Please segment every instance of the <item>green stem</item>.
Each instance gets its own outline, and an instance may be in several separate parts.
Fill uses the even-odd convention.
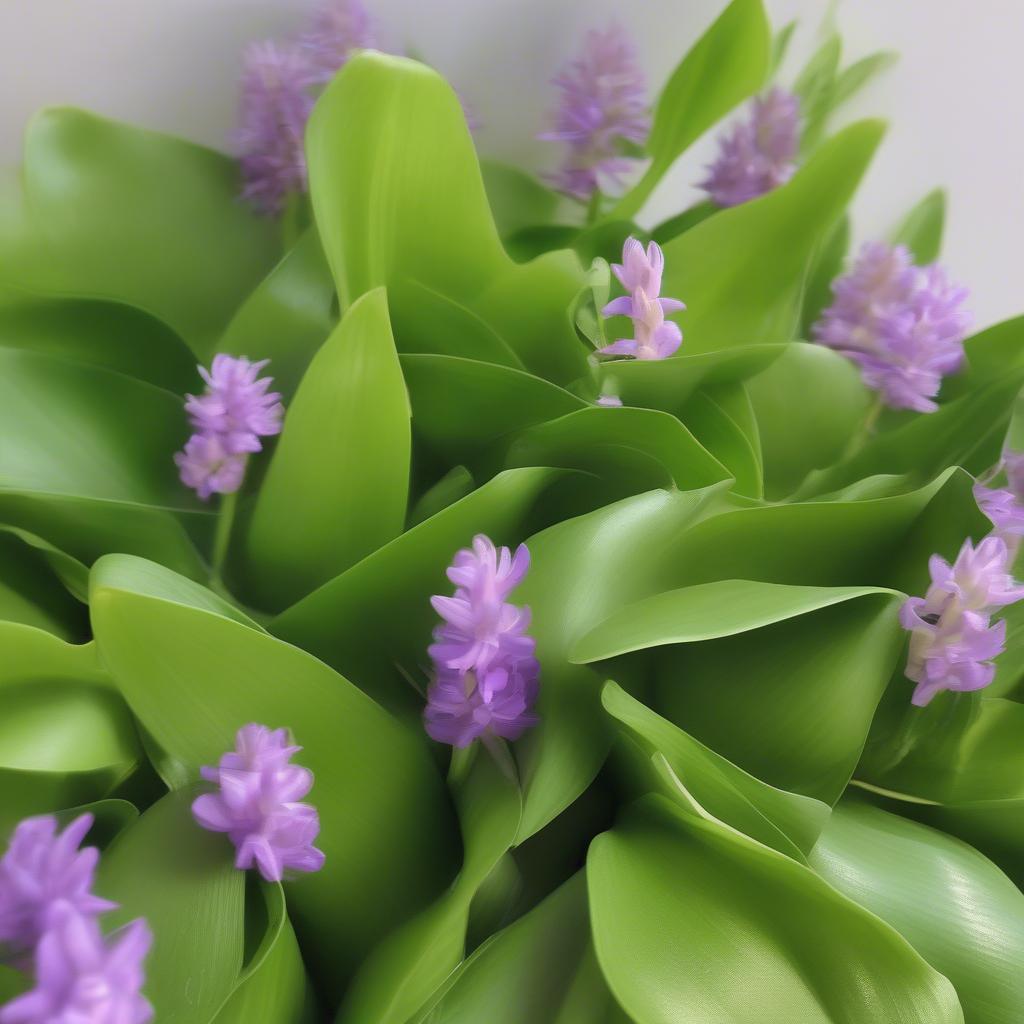
[[[282,213],[281,224],[283,248],[285,252],[291,250],[297,242],[302,232],[302,205],[304,201],[301,193],[294,191],[287,195]]]
[[[601,210],[602,194],[598,188],[594,190],[587,205],[585,224],[588,227],[594,224],[598,219]]]
[[[457,788],[465,781],[476,755],[479,745],[474,742],[465,747],[453,747],[448,774],[448,782],[450,787]]]
[[[884,405],[881,395],[876,395],[859,429],[853,433],[839,461],[844,461],[853,457],[867,444],[873,434]]]
[[[220,504],[213,549],[211,564],[211,585],[222,581],[222,574],[230,543],[230,539],[237,505],[237,492],[222,495]]]

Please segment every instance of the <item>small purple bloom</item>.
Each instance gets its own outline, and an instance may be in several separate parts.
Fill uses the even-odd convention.
[[[324,0],[315,11],[308,29],[300,38],[300,46],[307,57],[313,82],[325,85],[348,60],[354,51],[362,49],[378,48],[375,24],[361,0]]]
[[[1004,620],[991,625],[991,612],[1024,598],[1024,587],[1015,582],[1010,573],[1010,554],[1002,538],[989,536],[976,547],[969,541],[965,541],[953,566],[936,554],[928,561],[932,581],[925,598],[910,597],[901,608],[900,622],[911,634],[906,676],[918,684],[911,700],[915,705],[924,706],[941,690],[964,691],[980,689],[991,683],[995,670],[991,662],[1004,648],[1006,626]]]
[[[606,318],[615,315],[634,316],[633,295],[640,288],[649,299],[657,299],[664,313],[676,312],[686,308],[684,303],[676,299],[659,297],[664,266],[664,255],[660,246],[654,241],[649,242],[646,251],[640,241],[630,236],[623,245],[623,264],[613,264],[611,268],[627,293],[611,301],[601,311]]]
[[[223,755],[217,768],[202,767],[203,778],[220,786],[218,793],[200,795],[192,804],[195,821],[208,830],[227,833],[237,850],[235,864],[240,870],[256,866],[266,881],[280,881],[288,869],[309,872],[320,870],[325,855],[312,845],[320,829],[318,813],[313,806],[299,802],[312,788],[313,775],[306,769],[288,762],[301,747],[290,745],[284,729],[271,730],[261,725],[251,724],[239,729],[236,738],[236,749]]]
[[[213,493],[230,494],[238,491],[244,478],[247,456],[243,454],[232,454],[226,451],[221,438],[215,434],[196,433],[190,437],[183,451],[174,455],[175,464],[179,467],[180,478],[185,485],[195,490],[200,498],[205,502]]]
[[[77,913],[69,904],[63,904],[56,913],[52,925],[41,938],[35,953],[35,988],[11,1001],[0,1010],[0,1024],[145,1024],[153,1018],[153,1008],[141,994],[144,978],[143,963],[153,940],[150,931],[144,919],[137,919],[104,940],[95,918]]]
[[[623,154],[624,144],[643,145],[650,129],[645,77],[639,65],[634,45],[623,27],[613,22],[604,30],[592,30],[587,33],[579,56],[568,64],[553,81],[562,93],[560,105],[554,116],[555,130],[539,135],[542,139],[565,142],[569,148],[562,167],[552,178],[557,188],[584,201],[603,188],[618,186],[622,175],[633,169],[638,161]]]
[[[1006,451],[1000,464],[987,474],[983,481],[975,484],[974,495],[980,509],[991,521],[998,532],[1006,537],[1017,538],[1024,537],[1024,453]],[[985,485],[1004,470],[1007,483],[1007,488],[992,488]]]
[[[798,97],[776,86],[753,101],[749,119],[736,123],[719,138],[719,156],[708,168],[708,176],[700,185],[718,206],[729,207],[741,204],[765,194],[787,182],[795,171],[800,138],[800,106]]]
[[[98,915],[117,906],[92,894],[93,878],[99,855],[94,847],[78,848],[93,822],[92,814],[82,814],[59,833],[56,819],[51,815],[28,818],[20,822],[15,829],[7,851],[0,863],[0,942],[9,946],[19,954],[32,950],[41,936],[51,925],[54,913],[62,907],[69,907],[83,915]]]
[[[534,656],[535,640],[525,633],[530,621],[529,609],[505,601],[513,589],[524,579],[529,567],[529,552],[522,544],[513,555],[507,547],[498,548],[484,535],[475,536],[472,549],[459,550],[446,574],[456,586],[454,597],[434,596],[431,603],[445,621],[434,631],[435,643],[428,648],[436,669],[424,715],[426,730],[435,740],[463,747],[484,734],[514,739],[537,721],[531,710],[538,691],[539,664]]]
[[[269,359],[251,363],[247,358],[220,354],[214,357],[210,371],[200,366],[199,372],[208,387],[201,396],[186,395],[185,407],[192,424],[199,432],[219,436],[227,451],[233,454],[259,452],[262,447],[259,437],[276,435],[281,432],[284,409],[280,394],[269,391],[273,378],[259,376],[260,371],[269,364]]]
[[[834,300],[813,328],[815,340],[845,355],[860,366],[865,384],[878,391],[888,406],[931,413],[943,377],[960,369],[964,360],[963,341],[971,316],[962,308],[968,290],[949,282],[941,266],[915,267],[907,248],[874,242],[865,244],[852,270],[832,283]]]
[[[623,403],[620,397],[609,394],[601,394],[596,400],[595,404],[604,407],[622,407]]]
[[[642,360],[657,360],[670,356],[681,346],[683,332],[675,322],[665,320],[663,300],[649,297],[641,288],[637,288],[633,294],[630,306],[635,337],[627,339],[620,339],[597,350],[600,354],[629,356]]]
[[[265,41],[252,44],[245,50],[239,125],[233,140],[239,151],[244,186],[242,195],[261,211],[270,214],[280,213],[289,195],[304,192],[308,186],[304,146],[305,127],[314,102],[310,89],[315,80],[307,55],[296,45]]]

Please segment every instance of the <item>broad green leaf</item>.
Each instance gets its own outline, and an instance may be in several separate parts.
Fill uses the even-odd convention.
[[[139,308],[165,322],[185,340],[200,359],[206,361],[236,307],[264,275],[277,255],[276,225],[256,216],[238,198],[240,184],[236,160],[191,143],[112,121],[72,108],[53,108],[33,117],[25,140],[24,197],[7,195],[0,211],[0,283],[32,293],[114,301]]]
[[[729,471],[708,452],[677,418],[657,410],[628,408],[606,408],[594,406],[529,427],[510,443],[506,464],[510,466],[548,465],[600,473],[612,454],[618,453],[634,457],[626,461],[636,466],[638,485],[633,492],[673,484],[683,490],[692,490],[713,485],[729,478]],[[649,482],[643,486],[645,476]]]
[[[837,75],[833,89],[832,102],[833,110],[851,98],[874,78],[897,63],[900,55],[892,51],[879,51],[861,58],[844,69]]]
[[[401,356],[401,363],[411,402],[414,434],[432,452],[449,464],[461,462],[469,465],[500,438],[586,408],[586,402],[552,383],[520,370],[453,356],[419,354]],[[456,393],[459,401],[451,400]]]
[[[247,540],[249,575],[263,605],[277,609],[288,605],[400,534],[404,526],[408,494],[411,439],[408,398],[389,323],[385,293],[381,289],[361,297],[350,309],[312,361],[286,413],[285,424],[258,495]]]
[[[688,309],[677,316],[684,332],[686,353],[697,354],[731,346],[792,340],[799,320],[799,309],[806,271],[813,252],[842,214],[881,139],[884,125],[877,121],[862,121],[848,127],[823,144],[788,184],[757,200],[719,212],[666,244],[663,292],[685,300]]]
[[[760,374],[786,351],[786,344],[772,343],[741,346],[693,355],[685,354],[661,361],[621,360],[602,362],[597,369],[602,391],[610,391],[620,396],[626,405],[654,408],[676,413],[699,388],[740,382]]]
[[[158,319],[128,305],[90,300],[29,297],[15,293],[0,299],[0,346],[30,350],[114,370],[177,393],[183,393],[196,385],[195,357],[178,336]]]
[[[874,588],[785,587],[743,580],[728,580],[661,593],[623,608],[584,637],[569,655],[575,663],[600,662],[624,653],[663,648],[653,667],[653,706],[686,731],[750,773],[778,787],[830,802],[838,798],[849,780],[869,732],[874,711],[889,680],[904,639],[896,614],[902,596]]]
[[[941,406],[935,413],[917,415],[898,428],[878,434],[856,453],[826,469],[812,473],[798,492],[799,496],[819,495],[839,489],[865,477],[881,474],[906,474],[911,482],[920,483],[952,465],[958,465],[977,475],[999,459],[1014,404],[1024,381],[1024,366],[1006,370],[998,379]]]
[[[843,216],[823,240],[816,255],[808,278],[804,296],[801,326],[801,337],[810,341],[813,335],[813,327],[823,311],[832,302],[832,284],[841,273],[846,259],[850,241],[850,221],[848,216]]]
[[[101,860],[96,887],[97,893],[118,903],[120,908],[104,918],[104,924],[115,927],[144,916],[154,935],[154,944],[147,960],[144,994],[151,1000],[158,1020],[172,1024],[209,1024],[238,981],[243,962],[245,873],[234,868],[231,844],[225,836],[202,830],[191,817],[190,804],[195,792],[185,791],[167,795],[118,836]]]
[[[954,985],[968,1020],[975,1024],[1015,1024],[1024,1015],[1024,980],[1017,966],[1024,955],[1024,896],[994,864],[968,845],[939,832],[855,800],[844,800],[835,810],[811,856],[811,866],[835,888],[897,929],[935,969],[947,976]]]
[[[762,465],[758,427],[746,390],[742,384],[716,386],[696,393],[680,411],[679,417],[700,444],[725,466],[734,480],[733,489],[738,493],[758,499],[763,494]]]
[[[476,488],[472,474],[465,466],[457,465],[431,486],[417,499],[408,516],[409,529],[416,526],[442,511],[446,508],[470,494]]]
[[[892,242],[907,246],[917,264],[921,265],[930,264],[938,258],[940,253],[946,210],[946,195],[943,189],[935,189],[915,205],[893,233]]]
[[[310,120],[306,138],[312,202],[324,248],[345,308],[366,291],[410,279],[465,306],[483,318],[529,368],[557,380],[571,380],[583,373],[586,358],[565,311],[579,287],[583,271],[574,253],[549,253],[526,265],[516,265],[503,249],[489,207],[474,147],[457,95],[435,71],[408,59],[364,51],[348,62],[319,99]],[[388,165],[395,172],[381,179],[379,168]]]
[[[559,196],[531,175],[517,167],[493,160],[486,159],[481,162],[481,171],[489,205],[498,230],[503,239],[522,229],[547,223],[552,219],[559,204]]]
[[[660,753],[674,774],[711,814],[749,836],[787,855],[802,860],[816,841],[830,813],[828,804],[769,786],[714,752],[631,696],[613,682],[607,682],[602,692],[602,701],[605,709],[641,747],[648,758]],[[664,795],[675,799],[678,792],[665,787]]]
[[[761,0],[732,0],[728,7],[705,32],[673,72],[659,96],[647,145],[652,161],[642,179],[613,206],[610,217],[629,218],[637,213],[667,170],[687,148],[741,101],[760,88],[768,73],[771,56],[770,28]]]
[[[830,466],[840,458],[866,419],[871,400],[856,368],[848,359],[822,346],[811,344],[792,344],[766,371],[747,382],[759,430],[764,460],[765,494],[772,501],[791,495],[814,468]]]
[[[586,865],[596,955],[614,995],[637,1024],[733,1024],[756,1014],[766,1021],[799,1021],[803,1024],[919,1024],[962,1024],[964,1018],[951,983],[930,967],[896,931],[831,888],[808,868],[724,826],[697,806],[693,814],[673,807],[663,798],[654,798],[641,811],[593,841]]]
[[[800,101],[801,125],[801,152],[810,152],[819,142],[824,133],[828,116],[834,106],[838,68],[841,55],[841,42],[838,34],[830,34],[812,55],[794,83],[793,91]]]
[[[336,318],[333,313],[334,285],[316,232],[311,228],[257,286],[236,312],[216,347],[216,351],[257,360],[271,360],[267,372],[274,378],[274,390],[283,393],[287,406],[311,360],[334,328]]]
[[[153,596],[152,584],[140,593],[134,586],[133,559],[120,556],[104,559],[94,567],[90,602],[97,645],[106,664],[137,718],[163,749],[186,765],[194,779],[201,765],[214,763],[232,745],[236,729],[250,721],[288,727],[303,748],[300,760],[317,777],[311,801],[338,811],[324,815],[318,844],[327,855],[324,869],[290,883],[289,896],[295,921],[321,983],[336,996],[352,970],[376,941],[435,895],[450,873],[451,813],[442,784],[422,742],[344,678],[303,651],[216,612]]]
[[[281,885],[262,883],[257,898],[265,903],[266,927],[263,937],[250,963],[245,966],[239,983],[214,1020],[214,1024],[311,1024],[318,1020],[314,999],[307,983],[305,970],[293,927],[287,916],[284,893]]]
[[[15,622],[45,630],[67,641],[84,640],[88,634],[81,603],[67,590],[52,570],[44,551],[24,539],[20,532],[0,527],[0,565],[4,566],[0,580],[0,620]]]
[[[589,935],[585,880],[581,871],[520,919],[485,943],[453,973],[426,1011],[414,1018],[415,1024],[514,1024],[626,1024],[627,1018],[615,1004],[596,965]]]
[[[388,937],[368,958],[347,994],[338,1021],[348,1024],[404,1024],[428,999],[463,958],[470,905],[475,893],[515,840],[521,813],[521,798],[517,784],[504,775],[486,750],[478,749],[468,777],[456,787],[456,799],[462,826],[464,853],[463,867],[450,890],[428,909]]]
[[[1004,379],[1006,375],[1014,372],[1024,365],[1024,316],[1000,322],[966,340],[965,347],[967,365],[965,370],[948,378],[943,382],[942,397],[945,402],[950,402],[991,383]]]
[[[0,784],[5,795],[0,824],[5,831],[22,817],[79,805],[106,797],[134,772],[142,757],[131,716],[99,667],[91,645],[71,645],[40,629],[5,621],[0,624],[0,637],[5,655],[0,675]]]
[[[720,209],[708,199],[695,204],[679,214],[667,219],[655,227],[650,233],[653,240],[663,245],[705,220]]]
[[[444,573],[457,549],[468,546],[477,532],[485,533],[497,543],[512,546],[526,538],[531,514],[561,474],[551,469],[535,468],[504,472],[454,504],[406,532],[274,619],[270,627],[273,633],[323,659],[386,706],[419,715],[424,697],[411,688],[395,667],[425,681],[419,667],[426,663],[426,651],[437,617],[430,604],[430,596],[450,589]]]
[[[665,549],[713,501],[716,489],[686,492],[655,490],[555,525],[528,540],[532,569],[515,595],[532,609],[532,625],[542,669],[539,705],[540,724],[516,744],[525,789],[525,809],[519,837],[520,843],[541,829],[578,797],[595,777],[611,743],[610,727],[600,705],[601,675],[589,668],[568,663],[568,655],[581,637],[621,606],[664,589],[672,566]]]

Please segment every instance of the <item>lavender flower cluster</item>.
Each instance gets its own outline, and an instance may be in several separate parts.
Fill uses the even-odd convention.
[[[1011,549],[1015,551],[1024,535],[1024,453],[1007,450],[1001,461],[975,485],[974,494],[980,509],[991,521],[999,534],[1004,538]],[[999,488],[987,486],[1001,474],[1005,476],[1006,486]]]
[[[535,657],[535,640],[525,632],[530,624],[530,611],[505,600],[527,574],[530,558],[526,545],[520,545],[513,556],[508,547],[497,548],[487,536],[476,535],[471,549],[458,550],[446,575],[456,588],[453,596],[435,595],[430,602],[444,621],[436,628],[429,652],[436,669],[424,714],[425,729],[433,739],[462,748],[479,738],[492,743],[496,737],[513,740],[538,721],[533,711],[539,685],[539,664]]]
[[[273,378],[258,376],[269,360],[252,363],[248,359],[219,354],[214,357],[210,371],[199,366],[199,372],[208,387],[201,396],[187,395],[185,404],[194,432],[181,452],[174,456],[183,483],[196,490],[201,499],[206,500],[214,493],[227,494],[236,492],[242,484],[248,456],[263,449],[260,438],[280,434],[284,410],[280,394],[268,391]]]
[[[153,939],[145,920],[139,918],[104,939],[97,917],[117,906],[92,893],[93,878],[100,854],[95,848],[78,848],[93,822],[91,814],[82,814],[60,832],[53,815],[26,819],[18,825],[0,865],[0,941],[18,961],[30,961],[36,986],[0,1008],[0,1024],[144,1024],[153,1018],[153,1009],[140,992],[144,981],[143,964]]]
[[[813,328],[815,340],[845,355],[859,365],[865,383],[880,394],[883,401],[892,408],[931,412],[938,408],[935,402],[943,377],[960,369],[964,361],[963,341],[971,319],[963,307],[968,290],[950,282],[944,270],[936,264],[921,268],[914,266],[910,252],[904,246],[872,241],[864,245],[851,271],[833,282],[834,300]]]
[[[290,745],[286,729],[272,730],[260,724],[250,724],[240,728],[236,736],[236,748],[221,757],[218,767],[202,767],[202,778],[219,786],[218,792],[200,795],[193,803],[192,810],[197,823],[211,831],[226,833],[236,848],[235,866],[243,871],[255,866],[267,881],[280,882],[288,870],[311,872],[319,870],[324,862],[324,854],[312,844],[320,831],[318,811],[301,800],[313,786],[313,776],[309,770],[288,762],[302,747]]]

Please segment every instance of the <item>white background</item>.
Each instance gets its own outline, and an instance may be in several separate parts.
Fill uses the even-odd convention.
[[[845,0],[838,10],[848,61],[880,47],[900,50],[902,61],[854,102],[846,116],[882,114],[891,121],[891,130],[854,206],[857,237],[884,233],[927,189],[946,184],[952,199],[944,255],[953,273],[972,288],[975,317],[980,327],[1024,310],[1024,277],[1020,241],[1024,224],[1024,0]],[[240,50],[247,40],[293,32],[311,4],[305,0],[0,0],[0,163],[17,161],[24,125],[31,112],[46,104],[76,104],[223,148],[234,118]],[[553,98],[548,81],[588,25],[605,23],[613,14],[625,22],[637,40],[653,88],[660,85],[684,51],[724,5],[724,0],[367,0],[396,43],[412,46],[449,76],[484,123],[477,140],[482,152],[538,170],[558,159],[551,146],[534,140]],[[710,149],[706,139],[677,165],[640,218],[650,224],[688,204]],[[821,0],[766,0],[776,26],[795,16],[802,22],[782,80],[791,80],[800,59],[809,52],[827,5]]]

